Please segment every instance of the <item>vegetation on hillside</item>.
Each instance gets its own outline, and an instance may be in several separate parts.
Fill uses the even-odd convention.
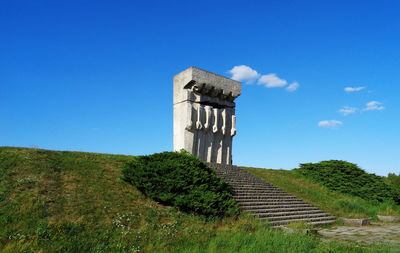
[[[375,200],[365,200],[361,198],[342,193],[337,191],[333,191],[303,175],[296,170],[278,170],[255,168],[244,167],[245,170],[273,184],[317,207],[338,217],[356,218],[367,217],[372,217],[377,219],[377,214],[388,215],[393,215],[400,216],[400,206],[390,201],[379,202]]]
[[[324,161],[317,163],[308,163],[300,164],[300,168],[296,171],[310,178],[315,182],[319,183],[325,186],[329,189],[354,196],[356,196],[366,200],[376,200],[380,202],[387,201],[393,201],[400,205],[400,189],[391,185],[386,183],[383,177],[378,176],[374,174],[370,174],[361,169],[355,164],[349,162],[336,160],[332,160],[328,161]]]
[[[192,155],[185,151],[180,152],[166,152],[145,156],[141,156],[131,161],[127,162],[123,170],[123,179],[133,185],[154,200],[163,204],[177,207],[182,211],[204,216],[210,218],[238,215],[240,210],[232,196],[233,191],[230,186],[218,177],[213,169],[209,167],[197,157]]]
[[[333,242],[328,243],[309,235],[287,234],[281,231],[271,230],[266,223],[259,222],[254,218],[242,214],[237,218],[225,218],[215,221],[208,221],[196,215],[184,213],[174,208],[161,205],[147,197],[133,186],[121,179],[121,168],[125,163],[135,158],[131,156],[42,150],[20,148],[0,147],[0,252],[184,252],[396,252],[400,248],[393,246],[369,246],[368,249],[343,245]]]
[[[389,173],[387,178],[386,181],[388,183],[398,188],[399,190],[400,188],[400,172],[399,175],[397,175],[394,173]]]

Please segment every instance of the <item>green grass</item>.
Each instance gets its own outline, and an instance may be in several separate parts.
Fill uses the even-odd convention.
[[[353,218],[372,217],[376,219],[376,214],[400,216],[400,206],[392,202],[367,201],[360,198],[329,190],[325,187],[317,183],[314,183],[303,175],[295,171],[265,169],[244,167],[245,170],[296,196],[317,207],[336,216],[341,217]]]
[[[249,216],[243,215],[215,221],[207,221],[197,216],[182,213],[176,209],[162,205],[149,199],[131,185],[121,180],[121,165],[134,158],[130,156],[56,151],[20,148],[0,147],[0,252],[156,252],[399,252],[399,247],[384,245],[374,245],[367,248],[344,245],[334,242],[328,243],[308,235],[286,234],[281,231],[271,230],[266,223],[262,223]]]

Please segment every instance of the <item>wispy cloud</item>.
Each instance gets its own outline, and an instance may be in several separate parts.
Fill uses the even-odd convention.
[[[356,113],[359,109],[354,107],[345,106],[338,111],[343,114],[345,116]]]
[[[320,121],[318,124],[318,126],[327,128],[332,129],[334,129],[343,124],[341,121],[335,120],[323,120],[325,121]]]
[[[366,111],[370,111],[383,110],[386,108],[383,105],[383,103],[376,101],[372,101],[368,103],[367,103],[365,108],[362,110]]]
[[[287,87],[286,88],[287,91],[292,92],[296,91],[299,87],[300,85],[299,83],[295,81],[296,82],[294,82]]]
[[[232,70],[227,71],[232,74],[232,79],[234,80],[241,81],[245,82],[249,84],[253,83],[259,78],[260,74],[259,74],[253,69],[245,65],[239,65],[241,66],[236,66],[231,69]]]
[[[366,87],[361,86],[359,87],[345,87],[344,90],[349,93],[352,92],[357,92],[362,90],[366,88]]]
[[[227,71],[232,75],[232,79],[250,84],[254,83],[256,80],[258,85],[263,85],[268,88],[283,87],[289,83],[287,81],[277,76],[277,74],[273,73],[268,74],[264,75],[259,74],[257,71],[248,66],[244,65],[240,65],[238,66],[234,66],[231,70]],[[285,88],[287,91],[292,92],[296,91],[300,85],[298,82],[294,82]]]
[[[270,73],[272,74],[262,75],[259,79],[257,84],[264,85],[268,88],[281,87],[285,86],[287,83],[287,81],[280,78],[275,74],[274,73]]]

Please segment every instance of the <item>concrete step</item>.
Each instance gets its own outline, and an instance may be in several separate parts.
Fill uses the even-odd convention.
[[[239,182],[243,183],[248,182],[262,183],[269,184],[269,183],[260,179],[256,178],[246,178],[242,176],[237,176],[233,177],[220,177],[221,179],[232,182]]]
[[[243,170],[241,171],[232,171],[228,172],[224,171],[216,171],[216,174],[219,175],[227,177],[242,176],[248,178],[258,178],[254,176],[245,172],[243,172]]]
[[[269,189],[259,189],[255,190],[245,189],[240,189],[232,188],[233,192],[242,193],[255,193],[253,194],[263,193],[278,194],[282,193],[289,194],[286,192],[281,190]]]
[[[233,196],[236,200],[241,199],[299,199],[295,197],[287,194],[272,194],[266,193],[264,194],[233,194]]]
[[[270,208],[256,208],[258,207],[243,208],[243,211],[256,214],[257,213],[272,213],[289,212],[294,211],[292,212],[301,211],[306,211],[306,210],[310,211],[319,210],[318,208],[307,205],[306,205],[299,207],[292,207],[290,206],[286,208],[282,208],[280,205],[273,208],[270,207],[272,206],[267,206]],[[264,206],[259,206],[262,207]]]
[[[288,194],[288,193],[282,190],[276,188],[272,188],[266,189],[267,188],[262,189],[246,188],[248,189],[243,188],[237,189],[239,188],[233,187],[232,188],[235,192],[246,193],[258,194],[259,193],[283,193]]]
[[[307,204],[303,201],[298,199],[236,199],[236,203],[237,202],[239,206],[246,206],[273,205],[284,205],[303,204]]]
[[[246,196],[234,196],[235,200],[264,200],[273,201],[290,200],[295,200],[299,199],[293,196],[278,196],[260,195],[248,195]]]
[[[251,175],[245,174],[236,173],[234,174],[225,174],[215,173],[218,175],[223,178],[229,178],[239,180],[252,180],[263,181],[263,180],[257,177]]]
[[[333,218],[335,219],[325,220],[327,221],[322,221],[308,222],[309,225],[316,226],[329,225],[335,223],[336,219],[336,217]]]
[[[253,180],[253,181],[248,180],[244,181],[236,180],[237,179],[228,180],[224,179],[225,182],[232,184],[261,184],[263,185],[274,186],[264,181],[257,181]]]
[[[232,186],[233,187],[237,186],[238,187],[244,186],[251,187],[265,187],[269,188],[280,189],[276,187],[268,184],[259,183],[243,182],[244,183],[238,182],[225,182],[228,184]]]
[[[218,172],[217,174],[220,178],[224,180],[241,181],[249,181],[266,182],[256,177],[253,177],[245,175],[218,175]]]
[[[273,191],[285,192],[285,193],[287,192],[283,190],[275,187],[260,187],[262,188],[255,187],[251,187],[235,186],[231,186],[235,191],[242,192],[251,192],[255,193],[268,191],[275,192]]]
[[[260,217],[258,218],[262,218],[266,217],[270,219],[270,218],[279,217],[290,217],[300,215],[308,216],[311,215],[316,215],[318,214],[322,216],[329,216],[329,215],[317,209],[318,210],[306,210],[294,211],[274,212],[266,212],[254,213],[254,215]]]
[[[274,186],[273,185],[267,184],[260,182],[238,182],[234,181],[230,182],[231,181],[224,181],[228,184],[232,186],[261,186],[265,187],[278,188]]]
[[[262,205],[251,205],[253,203],[250,203],[250,205],[240,205],[243,210],[252,209],[256,210],[259,209],[270,209],[289,208],[300,208],[304,207],[304,208],[308,207],[312,207],[315,208],[313,206],[304,202],[300,203],[284,204],[280,204],[266,205],[260,204]]]
[[[259,184],[268,185],[272,186],[272,185],[266,182],[262,181],[249,181],[251,180],[242,181],[233,179],[231,180],[223,180],[226,182],[234,184],[236,183],[237,184]]]
[[[274,221],[268,222],[267,218],[263,218],[260,220],[265,221],[266,221],[272,226],[276,226],[285,225],[290,223],[299,222],[306,222],[311,225],[316,225],[331,224],[335,222],[336,221],[336,217],[330,216],[326,217],[322,217],[310,218],[304,219],[304,218],[288,220]]]
[[[286,192],[277,190],[265,189],[259,189],[255,191],[251,191],[247,189],[236,189],[234,188],[232,189],[234,193],[247,193],[256,195],[260,193],[273,194],[286,194],[290,195]]]
[[[257,191],[243,190],[244,189],[239,190],[233,189],[233,192],[238,194],[245,193],[245,194],[247,193],[251,194],[256,195],[260,193],[269,194],[286,194],[290,195],[286,192],[277,190],[255,190]]]
[[[229,185],[235,190],[268,190],[274,191],[273,190],[279,191],[283,191],[280,189],[275,187],[261,186],[253,187],[255,186],[243,185]]]
[[[318,213],[314,214],[297,214],[293,215],[275,216],[270,217],[264,216],[260,217],[259,215],[255,215],[262,219],[265,218],[269,221],[271,222],[285,220],[305,219],[312,218],[321,218],[330,217],[330,215],[325,213]]]
[[[262,181],[250,181],[248,180],[244,181],[236,180],[232,179],[234,180],[223,180],[226,182],[232,184],[240,184],[257,185],[263,185],[272,186],[272,185],[266,182]]]
[[[234,192],[234,196],[236,197],[237,196],[243,197],[244,196],[261,196],[278,197],[293,197],[293,196],[288,194],[284,192],[279,193],[273,192],[267,192],[263,191],[261,192],[256,192],[258,193],[250,192]]]
[[[249,174],[244,173],[236,171],[226,172],[216,171],[216,173],[218,176],[232,178],[232,177],[236,177],[241,178],[239,177],[248,178],[258,178]]]
[[[239,169],[240,170],[233,170],[229,171],[223,170],[216,170],[216,174],[228,176],[237,175],[241,175],[249,177],[256,177],[244,171]]]
[[[242,207],[253,206],[270,206],[274,205],[275,206],[279,205],[280,206],[284,205],[288,205],[307,204],[301,200],[281,201],[269,201],[263,200],[265,201],[255,200],[240,200],[236,202],[238,203],[238,205]]]

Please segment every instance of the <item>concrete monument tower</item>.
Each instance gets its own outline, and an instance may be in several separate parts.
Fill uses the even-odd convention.
[[[228,78],[205,71],[194,67],[190,67],[174,77],[174,90],[173,105],[174,109],[173,134],[173,142],[175,152],[183,149],[197,156],[204,161],[223,164],[232,164],[232,140],[236,133],[235,99],[241,94],[241,83]]]

